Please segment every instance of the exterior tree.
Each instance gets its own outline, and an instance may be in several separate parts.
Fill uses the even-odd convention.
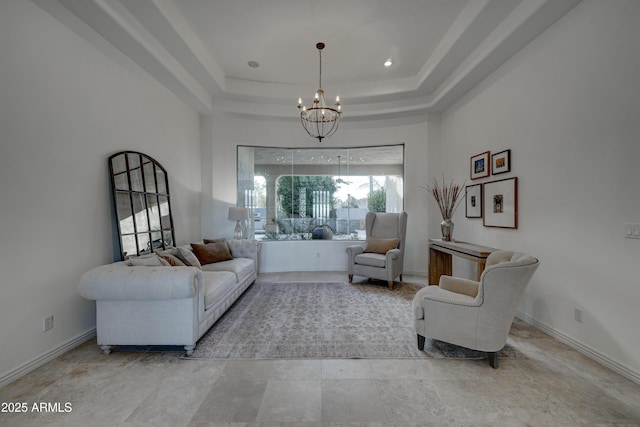
[[[380,190],[375,190],[369,193],[368,203],[368,207],[369,211],[376,212],[386,212],[386,192],[383,186]]]
[[[279,178],[277,182],[277,195],[280,202],[280,207],[287,217],[300,217],[300,188],[305,188],[306,200],[306,208],[304,213],[306,217],[312,217],[313,213],[313,191],[328,191],[330,196],[331,208],[335,205],[334,195],[337,190],[336,184],[331,176],[293,176],[287,175]]]
[[[343,202],[341,207],[344,208],[358,208],[359,206],[358,200],[353,196],[348,194],[347,201]]]
[[[262,208],[266,207],[266,185],[265,181],[263,177],[255,177],[254,180],[254,195],[255,199],[254,201],[256,207]]]

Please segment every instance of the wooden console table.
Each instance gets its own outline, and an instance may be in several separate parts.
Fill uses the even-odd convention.
[[[482,273],[485,269],[486,259],[490,253],[499,249],[476,245],[468,242],[444,241],[440,239],[429,239],[429,285],[438,285],[440,276],[444,274],[447,275],[452,275],[452,256],[455,255],[473,261],[477,263],[477,275],[476,280],[479,281]]]

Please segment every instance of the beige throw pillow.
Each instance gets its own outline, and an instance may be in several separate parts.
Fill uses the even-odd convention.
[[[371,253],[386,254],[389,250],[396,249],[399,242],[399,238],[380,238],[368,237],[366,243],[364,250],[365,253]]]
[[[186,266],[186,264],[180,260],[177,256],[170,254],[165,254],[167,253],[163,254],[158,254],[159,257],[167,262],[169,266]]]

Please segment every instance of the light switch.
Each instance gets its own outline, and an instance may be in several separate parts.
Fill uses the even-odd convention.
[[[625,226],[625,238],[640,239],[640,223],[626,223]]]

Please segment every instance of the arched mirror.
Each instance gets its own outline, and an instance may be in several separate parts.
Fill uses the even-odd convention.
[[[112,190],[119,236],[120,252],[122,260],[129,256],[150,253],[159,248],[165,248],[173,245],[175,240],[171,210],[168,180],[166,170],[154,159],[142,153],[131,151],[124,151],[113,155],[108,159],[112,182]]]

